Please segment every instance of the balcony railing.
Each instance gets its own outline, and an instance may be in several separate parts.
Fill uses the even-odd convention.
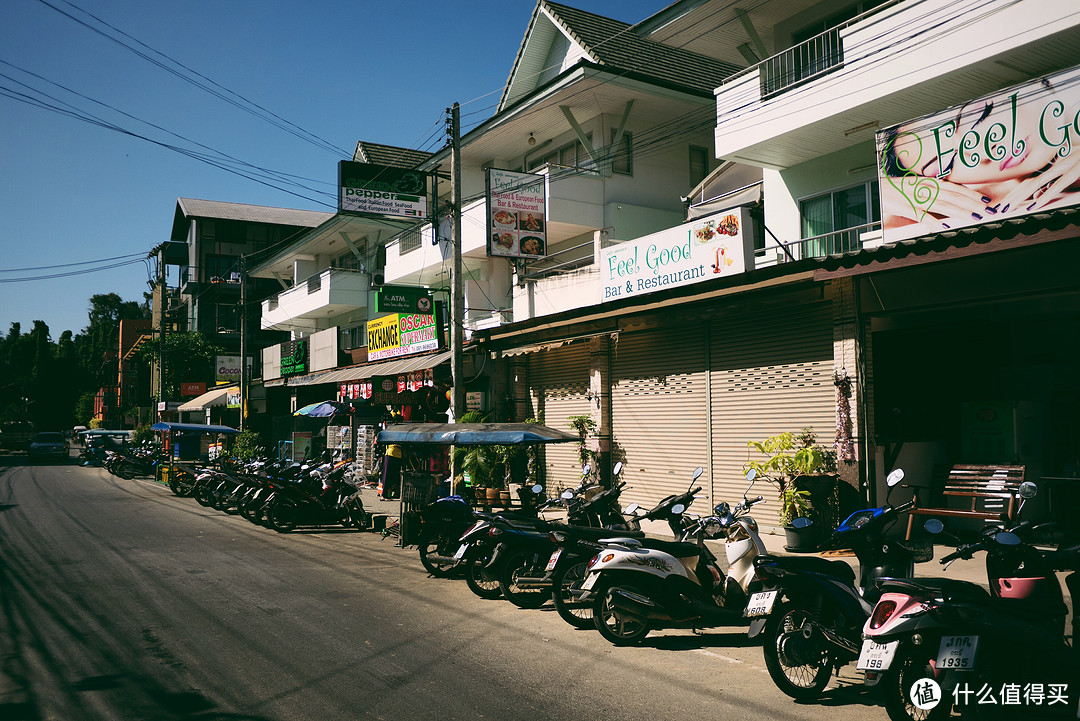
[[[761,99],[770,97],[802,83],[807,82],[842,67],[844,62],[843,44],[840,35],[840,28],[834,28],[767,59],[760,64]]]
[[[529,261],[526,267],[526,272],[518,276],[520,282],[539,279],[571,272],[594,264],[594,242],[590,239],[589,241],[557,251],[536,261]]]
[[[782,248],[774,244],[768,245],[763,249],[756,251],[756,267],[762,267],[778,263],[795,261],[810,258],[814,258],[859,250],[872,244],[881,242],[881,222],[871,223],[811,237],[788,243],[784,243]]]

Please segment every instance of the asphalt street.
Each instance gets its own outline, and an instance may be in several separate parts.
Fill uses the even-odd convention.
[[[502,601],[481,601],[459,580],[429,578],[412,548],[402,548],[381,534],[336,528],[304,529],[282,535],[175,495],[150,479],[122,480],[101,469],[68,464],[26,465],[24,456],[7,456],[0,461],[0,720],[244,719],[254,721],[353,719],[682,719],[686,718],[869,719],[886,717],[848,666],[819,703],[798,705],[779,692],[765,672],[760,646],[746,640],[744,628],[653,632],[642,647],[617,649],[594,632],[571,629],[550,607],[527,612]]]

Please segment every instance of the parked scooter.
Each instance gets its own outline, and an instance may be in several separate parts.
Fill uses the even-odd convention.
[[[844,520],[821,546],[821,550],[843,548],[854,550],[859,562],[859,581],[848,562],[815,557],[763,555],[754,560],[757,573],[764,586],[747,604],[746,615],[753,619],[749,635],[753,639],[764,627],[763,646],[765,663],[770,675],[780,690],[796,700],[805,701],[817,698],[828,684],[831,672],[858,658],[863,624],[870,615],[877,593],[873,581],[884,576],[911,577],[914,571],[915,553],[902,542],[885,538],[885,531],[902,513],[915,506],[915,500],[895,506],[890,505],[857,511]],[[888,475],[889,494],[899,485],[905,475],[900,468]]]
[[[648,546],[634,549],[606,549],[590,562],[587,579],[582,583],[583,599],[592,598],[594,627],[608,640],[618,646],[639,643],[653,628],[666,627],[699,628],[740,623],[753,577],[752,559],[766,550],[758,534],[756,522],[746,514],[753,505],[764,499],[760,496],[752,500],[746,497],[756,476],[751,472],[747,477],[750,483],[743,500],[732,509],[723,503],[716,506],[715,515],[699,519],[686,529],[680,542],[652,541]],[[725,576],[704,540],[724,537],[729,570]],[[671,516],[682,516],[686,507],[680,503],[671,507]],[[695,471],[691,485],[699,479],[704,470],[699,467]],[[669,519],[673,529],[682,525],[682,521]],[[699,491],[699,487],[689,492],[690,496]]]
[[[959,558],[970,559],[976,552],[985,551],[989,593],[977,584],[943,578],[884,579],[880,582],[882,593],[866,625],[858,667],[866,672],[866,684],[879,686],[888,715],[895,720],[946,717],[954,709],[965,715],[976,711],[981,719],[988,708],[987,692],[1000,713],[1012,710],[1017,718],[1050,717],[1056,711],[1068,718],[1077,718],[1080,689],[1080,659],[1064,638],[1067,609],[1055,570],[1074,571],[1065,580],[1072,594],[1080,588],[1080,545],[1048,552],[1037,549],[1030,540],[1038,529],[1025,521],[1006,530],[991,525],[983,529],[976,542],[962,545],[940,560],[944,566]],[[1040,694],[1056,695],[1061,704],[1031,703],[1031,696],[1020,697],[1021,690],[1037,687]],[[1026,482],[1020,486],[1021,505],[1017,515],[1037,490],[1034,483]],[[1012,709],[1001,700],[1010,687],[1016,689],[1016,703]],[[940,532],[943,524],[935,518],[925,524],[929,532]]]

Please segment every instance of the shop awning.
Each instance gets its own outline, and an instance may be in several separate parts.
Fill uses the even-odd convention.
[[[391,376],[435,367],[448,360],[452,354],[448,351],[433,354],[400,358],[389,361],[367,364],[289,378],[286,385],[293,386],[358,381],[377,376]]]
[[[408,444],[413,443],[443,445],[511,445],[561,443],[580,441],[579,436],[538,424],[521,423],[442,424],[432,423],[389,425],[378,434],[377,442],[381,444]]]
[[[191,400],[180,405],[178,411],[196,411],[211,407],[223,406],[226,405],[228,392],[237,390],[236,385],[227,387],[215,388]]]
[[[160,422],[151,426],[150,429],[156,431],[168,431],[173,432],[177,431],[203,433],[238,434],[242,432],[229,426],[217,425],[209,425],[185,423]]]

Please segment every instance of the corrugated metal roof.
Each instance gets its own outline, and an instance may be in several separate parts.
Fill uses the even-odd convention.
[[[306,227],[315,227],[332,217],[335,213],[272,207],[186,198],[177,198],[177,206],[186,217],[195,217],[265,223]]]
[[[406,169],[413,169],[431,157],[431,153],[417,150],[363,141],[358,141],[353,157],[353,161]]]

